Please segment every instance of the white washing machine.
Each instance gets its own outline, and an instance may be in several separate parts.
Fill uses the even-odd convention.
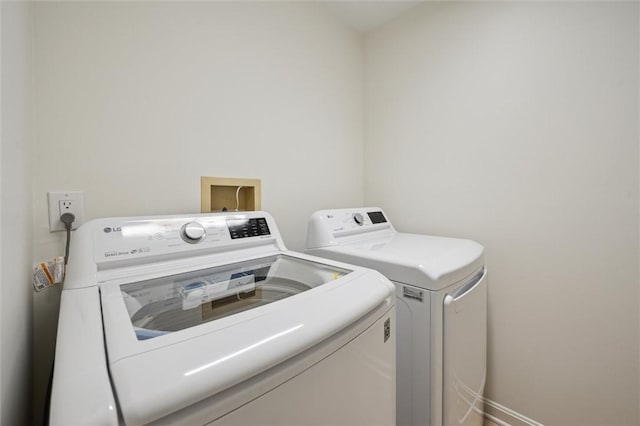
[[[201,424],[346,425],[365,424],[392,425],[395,421],[395,287],[376,271],[287,251],[272,217],[264,212],[100,219],[88,222],[75,232],[61,301],[49,422],[60,425],[101,424]]]
[[[307,253],[376,269],[393,281],[397,291],[397,425],[483,425],[483,395],[486,373],[487,305],[487,274],[484,262],[484,248],[473,241],[396,232],[379,207],[316,211],[310,218],[307,239]]]

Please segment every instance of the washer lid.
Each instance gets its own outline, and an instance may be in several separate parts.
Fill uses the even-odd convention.
[[[286,253],[180,274],[131,283],[113,282],[101,285],[102,310],[110,372],[126,424],[146,424],[218,393],[254,376],[308,349],[353,323],[384,303],[393,303],[394,286],[379,273],[361,268],[345,269],[343,265],[315,262],[313,257]]]
[[[310,253],[378,270],[392,281],[418,286],[425,289],[435,291],[445,288],[469,276],[484,264],[484,247],[470,240],[403,233],[395,233],[391,236],[377,238],[363,239],[342,245],[309,250]]]

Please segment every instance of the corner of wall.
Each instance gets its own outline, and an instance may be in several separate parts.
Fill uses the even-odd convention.
[[[2,286],[0,290],[0,405],[0,424],[30,424],[32,409],[31,379],[32,341],[31,337],[33,308],[30,276],[32,257],[31,182],[32,134],[32,73],[33,5],[29,2],[2,2],[0,8],[2,50],[0,62],[1,74],[0,93],[2,102],[0,124],[1,129],[0,230],[1,239],[0,256],[0,270]]]

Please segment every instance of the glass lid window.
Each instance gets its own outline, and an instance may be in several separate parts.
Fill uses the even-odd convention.
[[[144,340],[187,328],[263,305],[281,300],[342,277],[352,271],[282,255],[258,259],[145,281],[122,285],[121,292],[138,340]]]

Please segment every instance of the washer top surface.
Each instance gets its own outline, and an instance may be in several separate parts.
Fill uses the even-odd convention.
[[[135,218],[111,218],[89,221],[78,229],[63,293],[64,305],[60,311],[69,316],[100,318],[101,323],[81,335],[66,328],[58,332],[68,344],[57,347],[56,368],[62,381],[55,383],[56,387],[63,386],[66,380],[83,384],[58,393],[63,399],[78,402],[86,388],[97,384],[95,369],[108,370],[123,418],[127,424],[147,424],[234,386],[318,344],[382,305],[393,303],[394,286],[377,272],[286,250],[273,218],[266,212],[235,213]],[[83,357],[84,345],[89,339],[104,347],[103,366],[97,357]],[[110,383],[97,383],[106,388]]]
[[[325,210],[314,213],[310,219],[307,243],[307,252],[375,269],[394,281],[417,286],[428,290],[437,291],[463,280],[479,270],[484,264],[484,247],[471,240],[397,232],[387,220],[385,215],[380,208],[357,208],[355,209]]]

